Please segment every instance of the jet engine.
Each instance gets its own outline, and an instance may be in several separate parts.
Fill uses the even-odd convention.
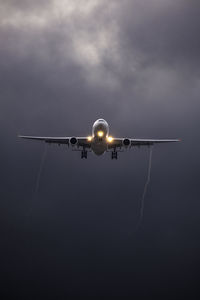
[[[123,140],[123,144],[125,147],[129,147],[131,143],[130,139],[126,138]]]
[[[77,143],[78,142],[76,137],[71,137],[70,140],[70,144],[73,146],[75,146]]]

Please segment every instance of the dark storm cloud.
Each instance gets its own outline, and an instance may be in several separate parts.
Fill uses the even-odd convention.
[[[200,1],[160,1],[156,0],[114,1],[64,1],[1,1],[0,8],[0,66],[1,200],[0,205],[3,260],[1,266],[5,281],[4,290],[11,288],[23,296],[31,290],[35,294],[45,294],[48,289],[54,299],[77,295],[126,296],[150,299],[154,296],[166,294],[170,297],[176,293],[197,292],[196,268],[199,264],[199,166],[199,155],[200,145],[198,141],[199,115],[199,48],[200,40],[198,36]],[[32,203],[32,194],[44,145],[19,141],[16,133],[43,135],[86,135],[90,133],[92,122],[99,117],[104,117],[111,124],[111,133],[115,136],[128,136],[166,138],[182,137],[183,141],[180,145],[168,145],[156,147],[153,152],[152,179],[145,202],[144,223],[138,234],[127,236],[133,231],[138,218],[139,201],[145,181],[148,149],[135,150],[120,154],[120,158],[115,165],[108,155],[98,158],[90,155],[87,161],[79,160],[79,154],[65,148],[49,147],[37,198]],[[25,216],[32,205],[34,212],[32,222]]]
[[[194,88],[198,92],[198,81],[194,82],[198,68],[198,58],[194,54],[198,54],[198,38],[195,31],[190,28],[198,23],[198,18],[191,12],[197,12],[199,7],[198,2],[194,2],[190,7],[187,2],[179,1],[174,2],[170,1],[127,1],[122,4],[113,1],[106,9],[104,2],[84,9],[84,2],[70,6],[70,1],[48,2],[48,11],[42,6],[40,12],[27,6],[16,14],[20,6],[13,3],[8,6],[7,13],[2,16],[1,39],[2,75],[4,69],[9,78],[8,82],[15,80],[22,82],[24,92],[24,78],[30,82],[26,85],[31,89],[36,79],[36,86],[41,83],[46,90],[50,90],[54,87],[55,94],[61,90],[68,94],[70,89],[79,85],[85,86],[87,92],[92,90],[98,96],[104,90],[108,97],[101,97],[101,106],[103,111],[107,110],[107,106],[112,106],[116,113],[125,114],[127,118],[132,120],[132,110],[139,116],[144,113],[144,104],[149,106],[147,111],[154,114],[156,105],[163,116],[163,109],[171,110],[174,115],[179,114],[179,104],[186,110],[191,108],[187,97],[187,91]],[[96,105],[96,101],[87,95],[88,103],[92,102]],[[67,97],[66,106],[71,97]],[[123,108],[119,99],[123,99]],[[65,7],[59,4],[67,3]],[[11,69],[13,75],[10,79]],[[38,3],[34,6],[38,9]],[[7,76],[3,76],[5,81]],[[47,101],[51,101],[49,96]],[[67,9],[62,11],[63,7]]]
[[[200,5],[199,1],[170,1],[130,1],[124,8],[121,21],[122,28],[126,33],[125,37],[130,46],[127,50],[134,50],[134,49],[146,57],[147,62],[152,60],[152,64],[158,63],[161,64],[166,64],[168,68],[173,66],[173,64],[188,64],[196,62],[195,65],[199,62],[199,54],[200,42],[198,36],[198,30],[200,23],[198,16],[200,11]]]
[[[1,1],[0,5],[1,9],[1,15],[3,15],[3,13],[5,18],[5,15],[8,17],[10,13],[17,14],[19,11],[19,13],[24,12],[31,12],[29,11],[36,12],[36,11],[38,12],[42,10],[43,9],[48,9],[51,3],[51,1],[45,0],[37,0],[33,2],[34,1],[28,0],[19,0],[21,1],[13,0],[9,0],[5,1]]]

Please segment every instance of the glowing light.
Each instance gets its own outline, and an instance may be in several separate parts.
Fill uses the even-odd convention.
[[[109,136],[107,139],[107,140],[110,144],[113,140],[113,137]]]
[[[103,137],[104,133],[103,131],[98,131],[98,133],[97,133],[99,137]]]
[[[86,139],[89,141],[92,141],[92,136],[90,136]]]

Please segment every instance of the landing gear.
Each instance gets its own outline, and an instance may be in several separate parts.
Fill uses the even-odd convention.
[[[118,154],[115,150],[111,152],[111,159],[116,159],[117,161],[118,157]]]
[[[87,152],[84,148],[81,152],[81,156],[82,160],[83,158],[87,159]]]

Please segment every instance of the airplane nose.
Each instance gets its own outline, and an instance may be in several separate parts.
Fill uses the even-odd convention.
[[[108,131],[108,126],[106,122],[104,121],[98,120],[94,123],[93,128],[93,134],[99,138],[101,138],[102,140],[102,138],[107,136],[109,129]]]
[[[100,131],[97,132],[98,137],[102,138],[104,136],[104,132],[100,130]]]

